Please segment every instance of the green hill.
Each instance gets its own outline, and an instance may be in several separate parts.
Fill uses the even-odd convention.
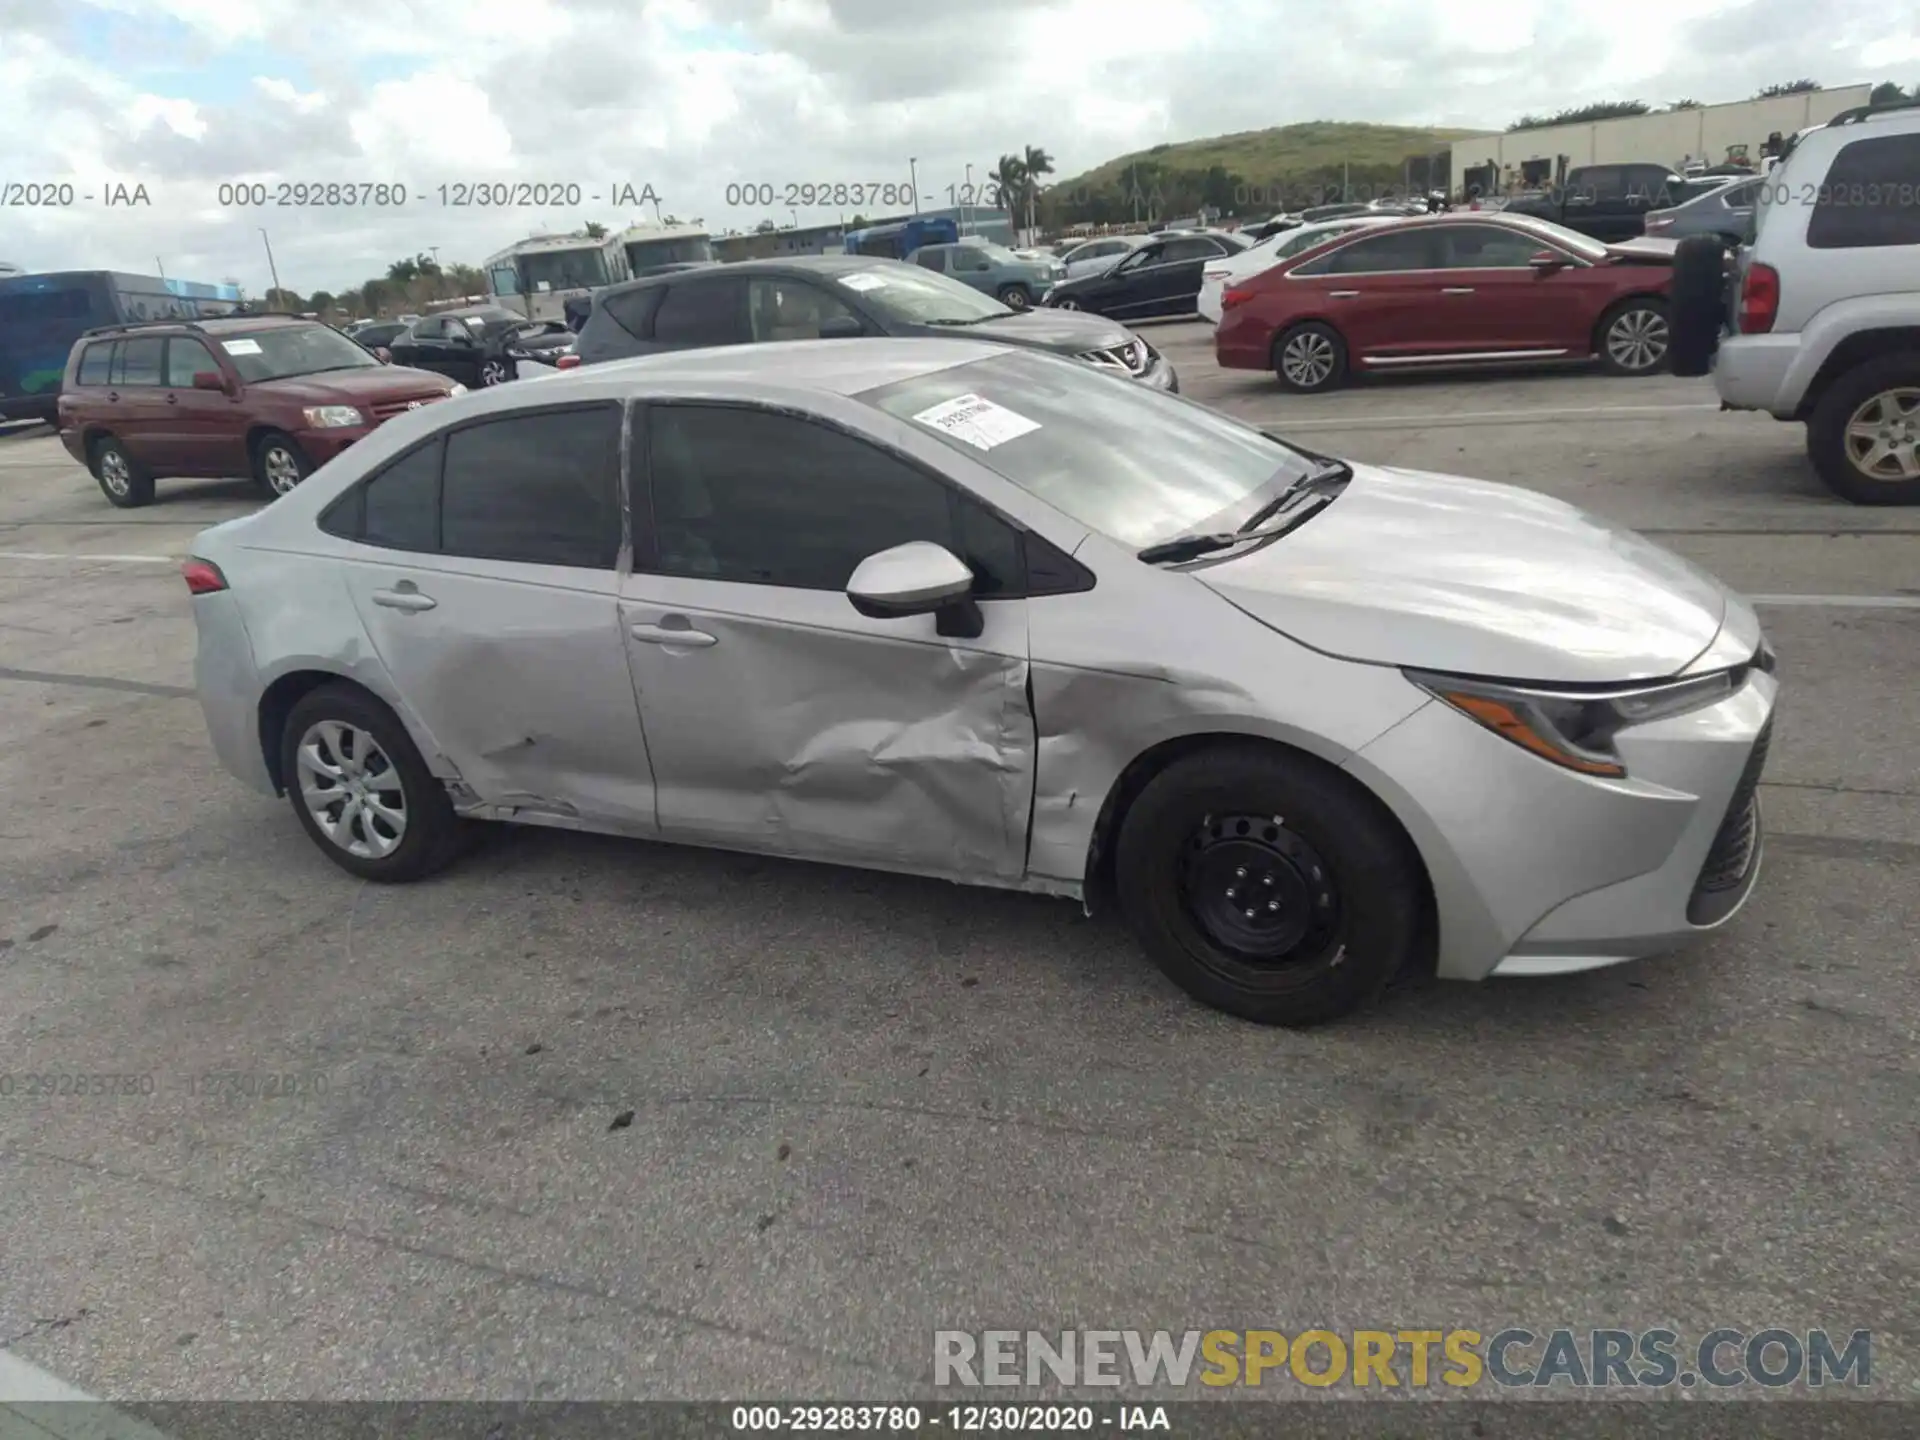
[[[1174,218],[1208,205],[1227,215],[1254,215],[1319,202],[1345,183],[1359,200],[1402,188],[1410,174],[1415,191],[1449,184],[1446,146],[1479,131],[1316,121],[1157,146],[1111,160],[1083,174],[1063,179],[1045,191],[1043,205],[1054,224]]]

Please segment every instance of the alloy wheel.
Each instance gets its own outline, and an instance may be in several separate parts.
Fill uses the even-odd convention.
[[[99,478],[112,494],[124,498],[129,495],[131,487],[131,471],[125,456],[116,449],[109,448],[102,451],[98,458]]]
[[[1847,423],[1844,441],[1849,462],[1860,474],[1876,481],[1912,481],[1920,478],[1920,388],[1900,387],[1875,394],[1857,408]]]
[[[285,447],[277,444],[268,447],[263,456],[262,467],[269,486],[275,495],[284,495],[296,488],[302,478],[298,461]]]
[[[346,853],[360,858],[379,859],[391,854],[405,838],[408,816],[404,786],[396,768],[370,732],[343,721],[322,720],[307,728],[297,748],[298,781],[303,799],[319,831]]]
[[[480,368],[480,378],[482,386],[494,386],[505,382],[507,375],[504,363],[498,360],[487,360]]]
[[[1312,389],[1324,384],[1334,371],[1337,356],[1331,339],[1317,331],[1307,331],[1293,337],[1283,347],[1281,361],[1282,371],[1288,381],[1303,389]]]
[[[1276,816],[1206,816],[1186,848],[1181,862],[1180,895],[1191,919],[1214,945],[1245,965],[1263,969],[1319,959],[1338,934],[1341,910],[1333,874],[1315,849]]]
[[[1058,301],[1053,308],[1070,311],[1078,311],[1082,309],[1081,303],[1069,296]]]
[[[1670,337],[1669,325],[1665,316],[1649,308],[1634,308],[1621,313],[1608,328],[1607,345],[1609,356],[1622,369],[1637,372],[1656,368],[1666,356]]]

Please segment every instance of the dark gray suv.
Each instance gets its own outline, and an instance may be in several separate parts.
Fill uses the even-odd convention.
[[[819,256],[742,262],[621,283],[598,291],[576,347],[582,365],[667,351],[776,341],[870,337],[963,336],[1060,353],[1164,391],[1179,391],[1173,367],[1144,340],[1119,323],[1095,315],[1047,310],[1017,311],[946,276],[901,261],[863,256]]]

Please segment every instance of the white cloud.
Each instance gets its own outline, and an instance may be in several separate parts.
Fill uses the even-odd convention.
[[[1158,143],[1318,118],[1500,127],[1520,114],[1612,98],[1725,100],[1807,74],[1826,82],[1920,81],[1920,25],[1874,0],[1830,0],[1814,13],[1795,0],[1610,0],[1601,8],[1538,0],[1377,0],[1364,8],[1326,0],[1159,0],[1152,8],[1118,0],[344,0],[59,0],[0,0],[0,133],[8,137],[7,177],[144,180],[155,200],[148,210],[9,214],[8,258],[40,268],[110,266],[213,278],[237,272],[256,293],[267,281],[259,229],[269,229],[283,280],[301,289],[344,287],[427,245],[469,262],[536,228],[639,219],[584,199],[578,214],[442,208],[419,197],[386,212],[314,209],[237,212],[215,203],[223,180],[401,182],[415,188],[488,177],[581,185],[583,196],[652,184],[667,211],[745,229],[786,211],[725,206],[729,183],[903,181],[914,155],[923,193],[934,196],[1031,143],[1048,149],[1063,176]],[[90,25],[113,40],[73,49]]]

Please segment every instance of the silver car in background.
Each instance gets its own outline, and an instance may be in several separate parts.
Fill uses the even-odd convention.
[[[1065,251],[1059,258],[1065,269],[1065,277],[1069,279],[1110,270],[1150,237],[1142,235],[1114,235],[1089,239]]]
[[[1725,184],[1671,207],[1649,211],[1643,221],[1645,235],[1677,240],[1696,235],[1716,235],[1732,245],[1742,244],[1753,221],[1755,206],[1765,177],[1732,178]]]
[[[1149,956],[1194,997],[1253,1021],[1304,1026],[1351,1012],[1412,966],[1457,979],[1584,970],[1666,950],[1729,919],[1760,871],[1758,782],[1777,691],[1772,659],[1752,608],[1682,559],[1554,499],[1493,483],[1345,463],[1297,449],[1220,414],[1055,356],[970,341],[879,339],[743,346],[617,362],[463,397],[393,420],[260,513],[203,531],[185,568],[198,632],[197,690],[218,756],[257,791],[284,795],[319,849],[355,876],[411,881],[456,858],[466,820],[511,821],[711,845],[1118,904]]]

